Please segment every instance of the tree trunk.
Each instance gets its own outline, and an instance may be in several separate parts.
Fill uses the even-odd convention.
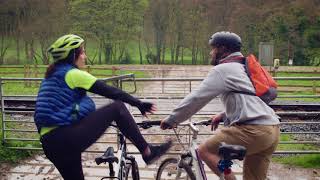
[[[176,50],[175,55],[175,64],[178,64],[179,60],[180,49],[180,45],[178,42],[178,44],[175,50]]]
[[[49,57],[48,59],[46,48],[47,48],[46,45],[45,41],[44,40],[40,41],[41,50],[42,56],[43,57],[39,57],[42,58],[43,64],[48,65],[49,63]]]
[[[105,44],[105,60],[106,64],[110,64],[111,63],[112,55],[112,45],[110,43],[106,43],[108,44]]]
[[[26,62],[28,65],[29,51],[29,44],[27,40],[23,40],[25,41],[25,48],[24,46],[25,54],[26,59],[27,57],[27,62]]]
[[[0,52],[0,65],[3,65],[4,63],[4,56],[7,49],[7,47],[5,47],[6,45],[4,41],[4,37],[5,38],[3,34],[1,37]]]
[[[16,52],[17,52],[16,56],[17,54],[16,59],[16,63],[19,64],[20,64],[20,38],[18,33],[16,36]]]
[[[162,48],[162,59],[161,57],[162,61],[161,64],[165,64],[165,58],[166,46],[164,41]]]
[[[99,52],[98,62],[101,66],[102,63],[102,48],[103,50],[102,46],[103,48],[102,43],[100,40],[99,45],[99,50],[98,54]]]
[[[181,62],[183,66],[184,64],[184,47],[182,47],[181,50]]]
[[[35,55],[34,45],[34,41],[32,39],[30,43],[29,55],[28,59],[31,65],[32,63],[33,65],[33,59]]]
[[[172,45],[170,49],[171,60],[171,64],[175,64],[175,48],[174,47],[176,46]]]
[[[139,36],[139,45],[138,43],[139,47],[139,54],[140,60],[140,64],[143,64],[143,59],[141,45],[141,33]]]
[[[195,57],[196,51],[195,53],[196,50],[194,49],[196,49],[194,44],[192,44],[192,65],[196,64],[195,63]]]

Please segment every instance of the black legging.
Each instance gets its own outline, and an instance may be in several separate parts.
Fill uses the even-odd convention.
[[[116,101],[111,104],[107,105],[88,115],[88,116],[77,123],[70,125],[57,128],[42,137],[41,140],[44,152],[47,157],[56,167],[65,180],[83,180],[84,178],[81,161],[81,153],[95,142],[105,131],[111,123],[113,121],[115,121],[119,129],[138,149],[142,153],[148,146],[133,118],[122,101]]]

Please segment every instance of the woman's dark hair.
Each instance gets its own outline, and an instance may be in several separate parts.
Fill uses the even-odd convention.
[[[60,64],[65,63],[66,63],[76,66],[74,63],[75,63],[75,62],[78,58],[83,50],[82,46],[81,46],[78,48],[70,50],[70,52],[66,58],[55,62],[49,65],[47,69],[45,74],[45,78],[47,78],[55,71],[55,67]]]

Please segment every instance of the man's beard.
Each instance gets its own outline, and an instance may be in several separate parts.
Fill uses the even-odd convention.
[[[210,63],[210,64],[214,66],[218,65],[220,60],[223,58],[223,54],[225,53],[217,52],[214,57],[213,55]]]

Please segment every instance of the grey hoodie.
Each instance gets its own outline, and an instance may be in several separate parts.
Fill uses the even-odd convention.
[[[280,123],[279,118],[272,109],[259,98],[260,97],[232,92],[232,91],[255,92],[254,88],[250,80],[245,71],[244,65],[236,62],[228,63],[220,64],[212,68],[207,77],[202,82],[198,90],[193,91],[182,100],[179,104],[164,121],[171,125],[178,124],[188,119],[197,112],[214,98],[221,94],[220,98],[225,109],[224,116],[224,124],[227,126],[237,123],[251,124],[268,125],[275,125]],[[239,52],[235,52],[227,57],[243,55]]]

